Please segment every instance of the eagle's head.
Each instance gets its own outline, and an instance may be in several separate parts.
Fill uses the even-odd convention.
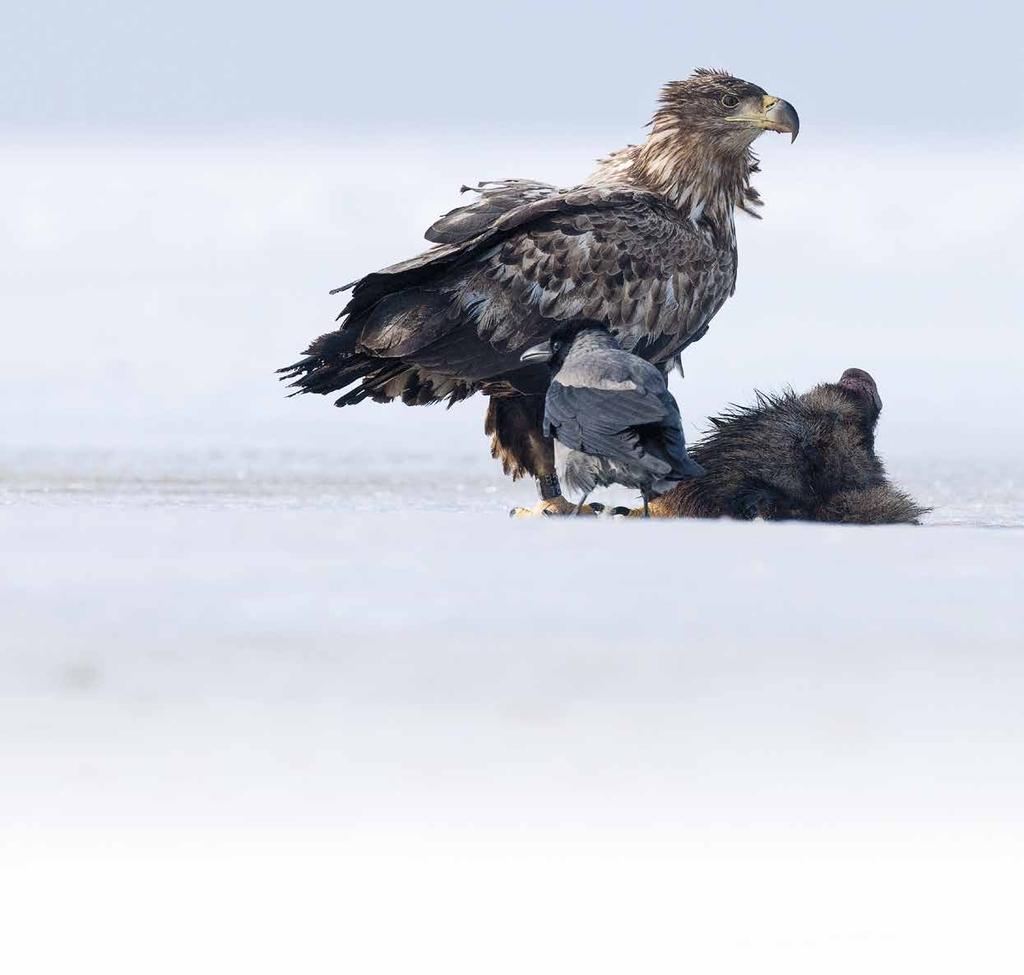
[[[688,79],[669,83],[662,90],[659,108],[652,122],[654,132],[672,130],[680,136],[697,136],[717,154],[739,156],[744,154],[752,142],[766,130],[791,134],[791,141],[795,140],[799,130],[799,118],[795,109],[789,102],[770,95],[757,85],[734,77],[724,71],[698,68]]]
[[[766,130],[790,133],[794,140],[800,128],[796,109],[788,102],[766,93],[762,88],[718,70],[698,69],[687,80],[668,83],[662,90],[660,105],[652,120],[650,133],[644,143],[605,161],[596,178],[617,179],[625,171],[627,179],[665,196],[672,204],[690,214],[695,221],[704,215],[731,233],[732,212],[736,206],[755,216],[753,208],[761,205],[760,196],[751,184],[751,175],[758,171],[757,161],[750,148],[753,141]]]

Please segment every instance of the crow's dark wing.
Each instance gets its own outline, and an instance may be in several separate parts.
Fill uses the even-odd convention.
[[[590,387],[564,386],[555,378],[549,387],[545,405],[545,434],[555,438],[567,447],[592,455],[646,466],[659,475],[665,475],[672,466],[645,448],[637,429],[664,422],[665,408],[659,396],[640,387],[632,389],[601,389]]]
[[[698,476],[705,473],[704,468],[691,458],[687,450],[682,425],[681,417],[676,400],[666,387],[659,396],[665,409],[665,418],[656,429],[650,427],[640,431],[641,443],[645,450],[660,457],[670,465],[671,471],[670,477],[677,475],[681,477]]]

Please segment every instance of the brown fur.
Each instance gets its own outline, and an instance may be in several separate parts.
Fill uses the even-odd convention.
[[[822,384],[799,397],[790,391],[776,397],[758,394],[755,406],[735,409],[712,420],[716,429],[691,448],[691,455],[708,471],[703,477],[684,482],[652,503],[652,514],[659,517],[725,517],[774,520],[794,519],[856,524],[917,523],[925,510],[890,483],[874,448],[874,432],[881,407],[873,379],[858,370],[849,370],[839,383]],[[857,372],[854,383],[846,378]]]

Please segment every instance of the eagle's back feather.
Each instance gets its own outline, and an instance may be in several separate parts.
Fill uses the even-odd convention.
[[[527,203],[546,198],[559,192],[559,188],[550,184],[529,180],[514,179],[499,181],[487,181],[479,183],[477,187],[462,186],[462,192],[474,192],[479,194],[478,198],[470,204],[454,209],[437,220],[425,233],[425,238],[432,243],[447,244],[459,244],[467,242],[486,231],[498,218]]]
[[[445,396],[451,401],[471,394],[484,382],[518,369],[522,349],[587,320],[609,327],[623,347],[656,362],[667,360],[698,336],[735,287],[735,243],[709,223],[693,222],[656,193],[628,184],[583,185],[566,191],[529,180],[482,184],[481,199],[438,220],[429,233],[439,244],[421,255],[369,274],[348,287],[353,295],[341,314],[342,326],[311,344],[304,359],[281,371],[302,391],[327,393],[363,379],[364,392],[354,390],[336,401],[343,406],[367,397],[429,403]]]

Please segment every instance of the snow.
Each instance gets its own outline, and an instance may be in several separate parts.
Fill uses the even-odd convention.
[[[0,249],[8,369],[0,389],[0,621],[0,896],[6,953],[24,971],[205,971],[1014,971],[1022,833],[1024,465],[1017,391],[1019,301],[1010,274],[1020,257],[1016,153],[804,145],[765,147],[766,221],[741,225],[741,288],[675,382],[691,436],[709,413],[761,386],[807,386],[857,364],[876,375],[885,404],[878,442],[895,481],[935,509],[920,529],[688,522],[510,521],[504,514],[534,492],[505,480],[487,453],[479,401],[449,411],[367,407],[339,413],[318,397],[285,401],[271,377],[338,308],[323,292],[366,268],[402,257],[461,180],[518,173],[568,181],[603,145],[396,146],[383,166],[361,146],[13,146],[0,157],[6,223]]]

